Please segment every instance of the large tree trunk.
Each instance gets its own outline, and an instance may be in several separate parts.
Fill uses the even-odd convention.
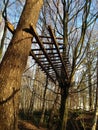
[[[23,29],[28,28],[30,23],[34,23],[33,24],[35,28],[37,22],[40,9],[43,3],[43,0],[26,0],[26,1],[19,23],[11,41],[6,53],[0,65],[0,130],[14,130],[18,129],[17,126],[17,122],[18,104],[18,99],[19,91],[21,84],[21,77],[26,65],[27,61],[27,60],[31,46],[31,36],[30,34],[23,31]]]

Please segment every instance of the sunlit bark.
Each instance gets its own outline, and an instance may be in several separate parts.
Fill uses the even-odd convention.
[[[43,0],[26,0],[26,2],[20,19],[16,30],[11,41],[9,46],[3,59],[0,65],[0,129],[5,130],[17,130],[17,121],[18,107],[18,103],[19,91],[21,84],[21,77],[26,65],[27,61],[27,60],[31,46],[31,44],[32,36],[24,31],[23,30],[27,28],[29,28],[30,23],[34,23],[33,24],[35,28],[37,22],[40,9],[43,3]]]

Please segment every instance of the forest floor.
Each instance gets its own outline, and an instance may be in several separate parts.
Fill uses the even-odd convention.
[[[79,109],[81,110],[70,110],[68,115],[67,130],[91,130],[93,122],[94,112],[92,111],[86,111]],[[36,112],[38,113],[34,112],[37,113],[33,116],[35,116],[34,118],[36,119],[37,123],[32,122],[35,120],[27,120],[25,119],[27,118],[23,119],[20,118],[18,122],[19,126],[19,130],[48,130],[48,128],[43,128],[46,126],[44,125],[43,125],[44,127],[38,127],[38,125],[37,125],[39,121],[40,116],[40,112]],[[56,126],[55,129],[58,125],[58,120],[55,115],[55,119],[56,119],[53,123],[52,127]],[[98,120],[97,123],[97,129],[95,130],[98,130]],[[60,129],[56,129],[54,130],[58,130]],[[49,123],[48,121],[46,124]]]

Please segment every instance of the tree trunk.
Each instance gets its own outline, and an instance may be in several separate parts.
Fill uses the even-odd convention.
[[[57,103],[59,99],[59,95],[57,94],[52,107],[50,113],[48,124],[48,128],[52,130],[53,129],[53,125],[55,124],[53,124],[54,120],[54,115],[56,111],[58,106],[57,107]],[[57,93],[59,93],[59,89],[58,87]],[[57,124],[56,127],[58,127]]]
[[[33,117],[34,107],[35,94],[35,92],[32,92],[32,94],[30,102],[30,106],[28,112],[28,118],[29,118]]]
[[[92,92],[92,88],[91,75],[91,64],[93,63],[88,63],[88,82],[89,94],[89,110],[92,110],[93,109],[93,105]],[[89,60],[89,62],[90,62],[90,61]]]
[[[43,0],[26,0],[26,2],[19,22],[16,30],[10,43],[6,53],[0,65],[0,130],[17,130],[17,121],[18,105],[18,101],[19,91],[21,84],[21,77],[26,65],[27,61],[27,60],[31,46],[31,38],[32,36],[28,33],[24,32],[23,29],[29,28],[29,24],[33,22],[34,27],[35,27],[37,22],[40,9],[43,3]]]
[[[60,114],[60,130],[66,130],[67,120],[68,113],[67,109],[66,105],[67,107],[67,101],[69,88],[69,84],[65,83],[65,86],[60,86],[61,88],[61,101]]]

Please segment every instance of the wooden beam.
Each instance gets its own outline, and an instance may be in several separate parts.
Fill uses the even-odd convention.
[[[43,44],[51,45],[55,44],[52,42],[44,42],[43,40]],[[36,41],[31,42],[37,44],[39,43]],[[63,45],[63,43],[58,42],[59,45]]]

